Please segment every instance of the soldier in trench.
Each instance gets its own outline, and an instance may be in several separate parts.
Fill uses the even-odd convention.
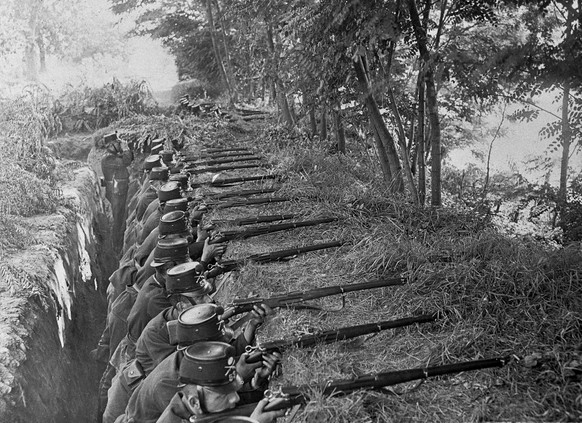
[[[124,149],[120,140],[116,132],[103,136],[103,145],[106,149],[107,153],[101,160],[101,165],[106,191],[106,197],[111,205],[113,217],[113,224],[111,230],[113,249],[117,254],[121,249],[123,241],[122,237],[125,230],[126,206],[126,202],[129,183],[129,172],[127,168],[133,160],[133,152],[131,148]]]

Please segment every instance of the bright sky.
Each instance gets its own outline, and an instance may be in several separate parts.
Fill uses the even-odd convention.
[[[550,115],[541,111],[538,119],[530,123],[510,122],[506,119],[501,129],[506,131],[506,136],[498,137],[494,142],[491,157],[491,168],[500,171],[508,171],[515,167],[532,182],[544,183],[543,172],[539,170],[527,168],[525,161],[535,156],[549,156],[554,164],[552,173],[549,182],[553,185],[557,185],[559,180],[559,165],[561,157],[561,151],[554,153],[549,153],[547,148],[550,141],[546,139],[540,140],[539,131],[549,122],[556,119]],[[469,150],[455,150],[450,155],[448,162],[458,168],[462,168],[469,163],[480,165],[484,170],[486,164],[477,160]],[[538,99],[537,104],[559,116],[561,112],[561,105],[553,103],[555,94],[551,94]],[[582,154],[574,154],[569,162],[572,169],[572,175],[578,174],[582,168]],[[495,128],[500,124],[501,114],[490,116],[488,120],[490,127]],[[487,139],[479,149],[486,156],[491,139]]]

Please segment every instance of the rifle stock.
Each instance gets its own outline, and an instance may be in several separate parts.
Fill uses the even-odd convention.
[[[209,278],[215,277],[223,273],[236,269],[248,261],[252,261],[258,263],[264,263],[272,261],[280,260],[280,259],[313,251],[331,248],[340,247],[345,242],[341,241],[332,241],[330,242],[310,245],[306,246],[252,255],[246,258],[223,261],[217,264],[213,268],[206,272],[206,277]]]
[[[327,344],[354,338],[360,336],[373,333],[377,333],[385,330],[408,326],[419,323],[426,323],[436,321],[439,317],[439,313],[432,313],[398,319],[346,327],[328,331],[287,339],[282,339],[265,342],[257,345],[255,353],[251,351],[250,355],[246,360],[247,363],[255,363],[261,361],[263,353],[280,352],[292,347],[308,348],[318,344]]]
[[[271,188],[267,188],[248,190],[242,190],[213,194],[207,196],[207,198],[214,200],[218,200],[226,198],[235,197],[243,197],[250,196],[258,194],[272,193],[277,191],[281,188],[275,187]]]
[[[309,392],[315,389],[321,390],[324,396],[337,395],[345,395],[363,389],[375,389],[415,380],[420,380],[438,376],[497,367],[502,367],[511,361],[511,357],[501,357],[497,358],[470,361],[430,367],[418,368],[364,375],[359,377],[332,381],[324,384],[281,387],[279,391],[272,392],[270,397],[280,399],[264,407],[265,412],[289,408],[295,405],[304,404],[309,400]],[[250,416],[258,403],[253,403],[222,412],[192,417],[190,421],[197,423],[215,423],[228,416]]]

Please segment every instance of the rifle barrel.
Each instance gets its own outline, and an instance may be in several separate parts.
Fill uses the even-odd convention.
[[[220,164],[239,162],[246,161],[262,160],[264,157],[252,155],[254,156],[250,156],[234,157],[226,158],[211,160],[207,160],[195,162],[189,162],[190,165],[195,167],[200,166],[212,166]]]
[[[285,307],[310,300],[357,291],[378,288],[403,285],[405,282],[403,278],[397,277],[398,278],[381,279],[377,279],[365,282],[352,284],[331,286],[304,291],[297,291],[262,299],[263,298],[236,299],[232,301],[232,306],[235,310],[235,315],[253,310],[253,305],[261,303],[265,303],[273,308]]]
[[[236,239],[244,239],[265,234],[286,230],[309,226],[314,226],[320,224],[329,223],[338,219],[334,218],[324,218],[313,220],[296,222],[262,226],[250,229],[243,230],[223,231],[219,232],[216,239],[211,241],[210,243],[218,243]],[[252,202],[244,203],[244,201],[241,205],[253,204]],[[289,201],[282,198],[278,201]],[[218,208],[222,208],[219,205]]]
[[[511,357],[500,357],[496,358],[456,363],[446,365],[364,375],[356,378],[332,381],[322,385],[318,385],[326,396],[333,394],[338,395],[345,395],[361,389],[372,389],[395,385],[400,383],[437,376],[496,367],[502,367],[511,361]],[[300,386],[285,386],[281,388],[281,400],[266,405],[264,409],[265,412],[289,408],[294,405],[306,403],[309,399],[308,392],[317,386],[311,385],[304,385]],[[223,412],[199,416],[192,420],[196,423],[215,423],[227,416],[250,416],[258,403],[248,404]]]
[[[191,188],[195,188],[206,185],[217,186],[221,186],[228,185],[234,183],[253,181],[260,181],[268,179],[275,179],[281,176],[280,175],[274,174],[268,174],[266,175],[259,175],[240,177],[226,178],[214,181],[195,183],[191,184]]]
[[[265,263],[271,261],[275,261],[282,258],[318,250],[339,247],[345,243],[342,241],[332,241],[324,243],[316,244],[307,246],[258,254],[252,255],[246,258],[229,260],[220,262],[213,268],[206,273],[206,277],[211,278],[223,273],[233,270],[248,261],[253,261],[259,263]]]
[[[281,339],[259,343],[260,354],[251,354],[246,361],[249,363],[254,363],[262,360],[262,352],[281,351],[293,347],[308,348],[320,344],[327,344],[354,338],[360,336],[374,333],[378,333],[385,330],[408,326],[418,323],[426,323],[435,321],[439,317],[439,313],[432,313],[392,320],[383,321],[354,326],[345,327],[313,334],[286,339]]]
[[[213,194],[208,196],[209,199],[213,199],[218,200],[226,198],[235,197],[243,197],[250,196],[258,194],[271,193],[275,192],[279,190],[279,188],[275,187],[273,188],[268,188],[249,190],[241,190],[222,193]],[[237,220],[239,219],[234,219]]]
[[[262,165],[257,163],[253,163],[249,164],[243,164],[228,166],[221,166],[209,167],[199,168],[188,170],[189,173],[194,174],[200,174],[205,173],[218,172],[234,170],[242,169],[255,168],[262,167]]]

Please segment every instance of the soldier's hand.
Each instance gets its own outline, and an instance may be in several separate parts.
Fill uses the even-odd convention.
[[[249,314],[249,321],[245,329],[244,334],[246,341],[250,344],[254,341],[256,329],[263,324],[266,318],[274,314],[272,308],[265,304],[257,304],[253,306],[253,310]]]
[[[255,376],[253,379],[252,387],[256,388],[260,387],[263,382],[265,381],[274,373],[281,361],[282,357],[281,353],[277,352],[263,354],[262,361],[262,366],[255,371]]]
[[[201,257],[201,261],[209,263],[212,259],[219,258],[223,255],[226,250],[226,244],[210,244],[210,238],[205,238],[203,250]]]
[[[245,383],[252,379],[255,373],[255,370],[259,368],[263,365],[261,361],[254,363],[247,363],[246,360],[249,355],[248,353],[243,353],[240,357],[236,365],[236,370],[238,374],[243,380]]]
[[[275,422],[277,418],[285,415],[286,411],[285,409],[278,410],[274,411],[264,411],[265,407],[269,404],[275,405],[276,403],[281,401],[281,399],[275,399],[271,401],[267,398],[260,400],[250,417],[260,423],[270,423]]]

